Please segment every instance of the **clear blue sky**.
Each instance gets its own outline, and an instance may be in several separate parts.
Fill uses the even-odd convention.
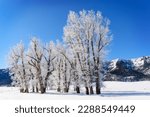
[[[11,47],[22,40],[27,46],[27,44],[32,36],[36,36],[40,38],[45,42],[50,41],[48,40],[62,39],[63,31],[63,27],[66,23],[67,15],[70,10],[79,11],[84,9],[87,10],[102,11],[103,15],[111,20],[111,24],[110,28],[113,35],[113,40],[110,46],[110,52],[107,58],[110,59],[121,58],[128,59],[142,56],[146,55],[150,55],[150,0],[0,0],[0,68],[4,68],[7,67],[7,55]]]

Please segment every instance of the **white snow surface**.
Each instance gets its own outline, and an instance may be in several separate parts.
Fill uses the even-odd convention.
[[[21,93],[19,92],[19,88],[11,87],[0,87],[0,99],[10,100],[14,99],[12,100],[119,100],[123,99],[132,100],[149,100],[150,98],[150,81],[131,82],[120,82],[112,81],[114,82],[108,81],[106,82],[104,82],[104,86],[102,89],[102,94],[100,95],[85,95],[84,93],[78,94],[77,94],[71,89],[72,90],[68,93],[58,93],[54,90],[50,90],[46,92],[48,93],[43,94],[33,93]],[[83,87],[82,92],[84,89]]]

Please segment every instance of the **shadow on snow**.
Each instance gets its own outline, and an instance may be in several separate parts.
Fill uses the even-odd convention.
[[[150,92],[145,92],[131,91],[110,91],[112,92],[108,91],[104,91],[106,92],[102,92],[101,96],[104,97],[116,97],[129,96],[150,96]]]
[[[52,92],[48,92],[44,94],[49,95],[56,95],[60,96],[58,95],[63,96],[63,95],[66,96],[64,95],[70,96],[68,95],[73,96],[71,95],[78,96],[94,96],[109,97],[116,97],[131,96],[150,96],[150,92],[146,92],[134,91],[102,91],[102,94],[98,95],[95,94],[91,95],[87,95],[84,93],[77,94],[75,93],[66,93]],[[31,93],[34,94],[36,93]]]

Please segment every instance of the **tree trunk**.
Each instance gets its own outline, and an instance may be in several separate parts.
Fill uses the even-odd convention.
[[[76,91],[79,95],[80,91],[80,87],[78,86],[76,86]]]
[[[68,93],[68,88],[66,86],[64,89],[65,94],[66,93]]]
[[[41,94],[45,93],[46,90],[41,84],[40,89],[41,93],[40,91]]]
[[[32,88],[32,92],[34,93],[35,92],[34,85]]]
[[[39,91],[38,87],[36,85],[36,93],[40,92]]]
[[[44,92],[45,94],[46,92],[46,87],[43,88]]]
[[[88,87],[85,87],[86,91],[86,94],[89,95],[89,91]]]
[[[25,90],[24,88],[24,93],[29,93],[29,91],[27,87]]]
[[[96,94],[101,94],[101,91],[99,78],[96,78]]]
[[[57,91],[58,92],[60,92],[61,91],[60,86],[58,86]]]
[[[99,87],[96,87],[96,94],[101,94],[101,92]]]
[[[90,86],[90,94],[94,94],[93,88],[94,87]]]
[[[41,94],[45,93],[45,89],[43,81],[41,74],[41,69],[39,64],[38,68],[40,69],[37,69],[37,74],[36,74],[39,85],[39,90]]]
[[[20,93],[23,93],[23,88],[21,88],[20,91]]]
[[[67,84],[68,86],[67,75],[67,64],[65,59],[63,64],[62,65],[62,69],[64,65],[65,66],[64,69],[64,83],[63,84],[65,88],[64,87],[64,92],[67,93],[68,92],[68,88]]]

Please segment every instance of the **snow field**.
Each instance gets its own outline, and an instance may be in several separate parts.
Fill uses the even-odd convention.
[[[12,87],[0,87],[0,99],[4,99],[25,100],[23,99],[32,100],[100,100],[98,99],[103,100],[107,99],[112,100],[125,99],[130,100],[141,100],[146,99],[146,100],[150,99],[150,81],[131,82],[114,82],[106,81],[108,82],[104,82],[104,86],[102,89],[102,94],[100,95],[85,95],[84,92],[84,88],[82,88],[82,93],[80,94],[76,94],[73,90],[73,88],[71,88],[69,93],[59,93],[55,91],[57,90],[51,90],[47,91],[48,92],[44,94],[32,93],[20,93],[18,88]]]

